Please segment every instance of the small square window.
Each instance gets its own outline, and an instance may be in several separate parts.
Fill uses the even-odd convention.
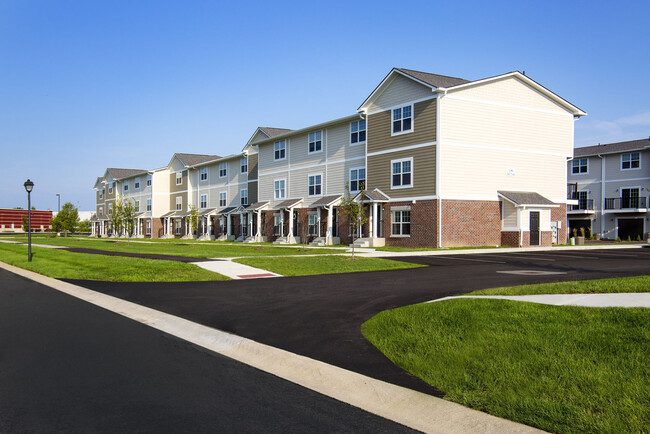
[[[365,189],[365,168],[356,168],[350,170],[350,184],[349,186],[350,192],[358,192]]]
[[[402,210],[398,211],[392,211],[392,236],[410,236],[410,227],[411,223],[410,218],[410,210]]]
[[[391,188],[401,188],[412,187],[412,158],[407,158],[409,159],[395,160],[391,161],[392,172],[391,183]]]
[[[393,109],[393,122],[392,133],[394,134],[408,132],[412,131],[412,106],[408,105],[397,109]]]
[[[587,158],[583,158],[581,159],[574,159],[572,162],[572,174],[588,173],[588,160]]]
[[[315,132],[309,133],[309,153],[318,152],[322,151],[322,131],[319,131]]]
[[[351,122],[350,127],[350,144],[366,143],[366,120],[361,120],[357,121]]]
[[[286,144],[285,140],[281,140],[274,143],[274,158],[277,162],[277,160],[282,160],[286,158]]]

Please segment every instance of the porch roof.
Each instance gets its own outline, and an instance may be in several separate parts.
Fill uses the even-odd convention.
[[[198,213],[199,216],[204,217],[212,214],[216,212],[217,209],[215,208],[208,208],[203,210]]]
[[[215,214],[220,215],[226,215],[231,213],[237,209],[236,207],[227,207],[220,210]]]
[[[338,194],[340,195],[333,195],[325,196],[320,199],[312,204],[314,206],[318,207],[325,206],[329,206],[336,202],[342,198],[342,195]]]
[[[364,201],[369,202],[388,202],[391,198],[388,196],[379,189],[375,188],[376,189],[365,191],[359,192],[354,198],[354,200],[358,200],[363,193],[365,197]]]
[[[262,209],[268,205],[270,201],[260,201],[249,205],[244,208],[248,211],[258,211]]]
[[[508,191],[497,191],[498,195],[514,204],[515,206],[520,207],[526,206],[527,207],[533,206],[542,207],[557,207],[558,205],[536,192]]]
[[[289,199],[282,202],[277,203],[273,208],[277,210],[287,209],[288,208],[292,208],[296,206],[303,201],[303,198],[295,198],[293,199]]]

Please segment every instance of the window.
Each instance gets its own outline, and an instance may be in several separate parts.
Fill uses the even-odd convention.
[[[240,192],[240,204],[243,205],[248,205],[248,190],[246,189],[242,189]]]
[[[241,173],[247,173],[248,169],[247,161],[247,157],[243,157],[241,160],[240,165],[241,169],[240,170]]]
[[[108,215],[112,215],[112,205],[110,202],[108,205]]]
[[[286,144],[285,140],[283,140],[275,142],[274,147],[274,158],[277,162],[277,160],[282,160],[286,158]]]
[[[109,189],[108,193],[111,194],[113,193],[115,185],[115,182],[114,182],[110,184],[109,185]]]
[[[146,233],[147,235],[151,235],[151,220],[149,219],[147,219],[145,224],[146,229]]]
[[[322,151],[322,131],[319,131],[315,132],[309,133],[309,153],[318,152]]]
[[[319,175],[308,175],[308,196],[316,196],[321,195],[322,185],[322,175],[318,174]]]
[[[177,235],[181,235],[182,221],[182,219],[176,219],[175,222],[175,234]]]
[[[623,170],[640,168],[640,152],[634,152],[632,153],[622,154],[621,159],[621,169]]]
[[[106,190],[102,189],[100,190],[99,191],[99,199],[103,199],[103,198],[105,191]]]
[[[357,121],[351,122],[350,127],[350,131],[351,135],[350,142],[352,144],[364,143],[366,140],[366,120],[361,120]]]
[[[572,174],[588,173],[588,160],[587,158],[583,158],[581,159],[574,159],[572,163]]]
[[[639,208],[640,189],[636,187],[632,187],[628,188],[621,188],[621,208]]]
[[[182,183],[182,172],[177,172],[176,175],[176,185],[181,185]]]
[[[134,205],[135,211],[135,212],[139,212],[140,210],[140,201],[136,200]]]
[[[221,162],[219,165],[219,177],[222,178],[227,176],[227,162]]]
[[[226,207],[227,203],[227,196],[226,192],[220,192],[219,195],[219,206],[222,207]]]
[[[405,188],[412,187],[412,158],[406,158],[408,159],[394,160],[391,161],[392,173],[392,177],[391,188]]]
[[[308,235],[311,236],[317,236],[319,235],[318,231],[319,227],[319,215],[317,214],[309,214],[308,219]]]
[[[152,179],[151,175],[147,175],[146,181],[146,185],[147,187],[151,186],[152,180]]]
[[[358,192],[365,189],[365,168],[355,168],[350,170],[350,184],[349,186],[350,192]]]
[[[147,199],[146,202],[146,211],[151,211],[152,209],[152,201],[151,199]]]
[[[392,212],[392,236],[410,236],[410,210],[397,210]]]
[[[207,195],[205,194],[200,196],[200,208],[203,209],[207,208]]]
[[[124,181],[123,186],[123,191],[127,192],[129,188],[129,184],[128,181]]]
[[[283,179],[281,180],[275,180],[274,183],[274,197],[276,200],[285,198],[285,180]]]
[[[394,134],[408,132],[412,131],[412,106],[408,105],[397,109],[393,109],[393,124],[392,133]]]
[[[200,181],[207,181],[208,179],[208,171],[207,167],[202,167],[200,170]]]
[[[283,224],[282,217],[281,213],[275,213],[274,216],[274,235],[278,236],[282,236],[283,234]]]
[[[182,210],[182,197],[180,196],[178,197],[176,197],[175,200],[176,210]]]
[[[134,189],[136,189],[136,190],[140,188],[140,178],[138,177],[136,177],[134,181]]]
[[[98,213],[99,215],[103,215],[103,208],[101,205],[98,209]]]

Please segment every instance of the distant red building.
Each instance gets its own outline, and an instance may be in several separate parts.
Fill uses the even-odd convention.
[[[5,231],[22,232],[22,216],[28,216],[28,210],[14,209],[0,209],[0,231]],[[33,231],[42,231],[51,228],[50,222],[53,215],[52,211],[31,210],[31,227]]]

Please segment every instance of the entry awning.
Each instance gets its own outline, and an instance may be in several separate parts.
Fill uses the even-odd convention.
[[[326,207],[334,205],[342,199],[342,195],[338,194],[340,195],[333,195],[325,196],[313,203],[312,202],[312,206],[319,207]]]
[[[216,213],[216,208],[209,208],[207,209],[202,210],[197,214],[202,217],[203,217],[211,215],[215,213]]]
[[[246,211],[251,211],[253,212],[263,210],[269,203],[269,201],[259,201],[261,202],[256,202],[245,207]]]
[[[536,192],[510,191],[497,191],[498,196],[512,203],[517,207],[533,207],[548,208],[556,207],[560,206]]]
[[[236,210],[236,207],[227,207],[220,210],[215,214],[220,215],[227,215],[231,213]]]
[[[390,197],[388,196],[379,189],[375,188],[375,189],[362,192],[358,193],[354,198],[355,201],[360,201],[362,193],[364,196],[363,201],[367,203],[378,202],[384,203],[389,201]]]
[[[273,206],[273,209],[278,210],[288,209],[293,208],[299,204],[303,201],[303,198],[297,198],[293,199],[288,199],[284,201],[280,202]]]

